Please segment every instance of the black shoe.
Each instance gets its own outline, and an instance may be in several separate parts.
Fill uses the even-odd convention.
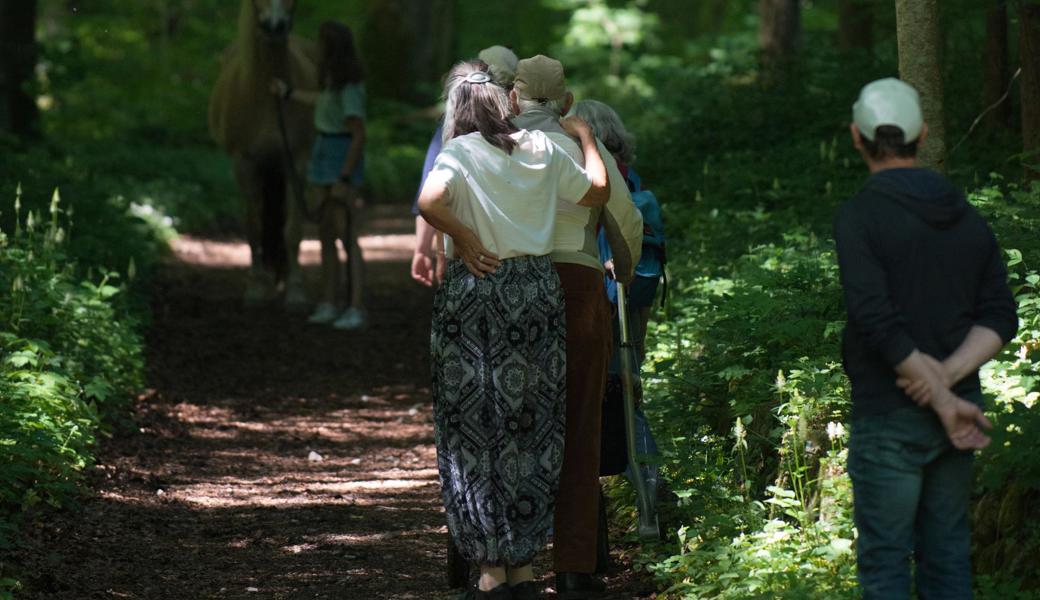
[[[511,587],[512,599],[515,600],[538,600],[539,597],[537,584],[532,581],[525,581]]]
[[[556,590],[558,600],[585,600],[599,595],[606,591],[606,586],[604,582],[591,574],[583,573],[556,573]]]
[[[512,600],[513,598],[510,588],[507,584],[501,584],[489,591],[483,591],[476,587],[474,597],[477,600]]]

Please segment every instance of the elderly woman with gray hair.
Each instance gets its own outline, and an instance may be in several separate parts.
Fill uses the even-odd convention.
[[[601,206],[609,198],[610,184],[590,128],[578,118],[566,119],[564,125],[586,148],[584,169],[540,132],[517,129],[509,122],[509,103],[505,89],[495,84],[484,61],[459,62],[446,77],[445,144],[419,195],[418,206],[423,217],[445,236],[445,252],[450,258],[445,277],[435,296],[431,340],[434,410],[438,467],[450,532],[462,556],[481,567],[475,598],[528,600],[537,597],[530,561],[548,539],[563,450],[565,377],[565,307],[559,279],[550,257],[557,199],[587,206]]]
[[[637,383],[641,363],[645,355],[645,340],[648,322],[663,270],[663,249],[647,243],[645,237],[640,260],[635,268],[635,276],[627,288],[627,311],[637,358],[633,365]],[[627,130],[618,114],[607,104],[594,100],[583,100],[575,104],[573,113],[585,120],[614,157],[634,197],[641,188],[641,179],[630,166],[635,157],[635,137]],[[610,361],[604,412],[604,434],[601,452],[601,475],[616,474],[623,469],[630,478],[625,454],[621,449],[623,442],[620,372],[620,333],[615,322],[614,351]],[[636,408],[636,449],[639,454],[654,456],[659,452],[643,409]],[[658,496],[658,467],[651,463],[641,463],[643,478],[651,497]],[[617,304],[617,283],[608,277],[606,281],[608,296],[613,303]],[[599,242],[601,256],[608,266],[611,259],[610,247],[601,236]],[[652,228],[653,219],[647,219],[643,224]],[[641,388],[636,388],[637,397],[641,397]]]
[[[439,283],[443,275],[440,271],[444,264],[443,256],[436,254],[433,245],[434,229],[418,214],[418,191],[412,213],[416,216],[415,227],[415,244],[411,268],[411,275],[414,280],[428,287]],[[493,82],[508,90],[512,88],[519,59],[510,48],[500,45],[493,45],[478,52],[478,59],[486,63]],[[443,145],[443,125],[439,123],[428,146],[419,187],[420,192],[430,171]]]
[[[586,99],[576,103],[572,112],[587,122],[590,127],[603,144],[622,165],[629,166],[635,159],[635,138],[626,128],[617,112],[607,104],[596,100]]]
[[[636,192],[642,181],[630,165],[635,159],[635,138],[625,127],[618,114],[607,104],[594,100],[582,100],[574,105],[572,113],[586,121],[596,136],[612,154],[631,191]],[[658,285],[662,265],[659,257],[649,252],[644,244],[643,252],[636,267],[636,276],[628,286],[631,307],[638,310],[638,322],[633,323],[636,343],[641,356],[643,352],[642,346],[651,308]],[[616,302],[616,290],[611,280],[607,295]],[[611,248],[600,240],[601,254],[609,254]]]

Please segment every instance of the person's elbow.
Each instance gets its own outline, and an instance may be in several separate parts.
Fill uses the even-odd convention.
[[[445,195],[443,187],[433,182],[428,180],[424,185],[417,199],[416,203],[420,216],[432,225],[435,221],[439,209],[442,209],[445,203]]]
[[[429,193],[425,184],[419,194],[416,203],[420,216],[428,221],[430,211],[434,209],[437,199],[434,195]]]
[[[591,207],[601,207],[607,204],[610,198],[610,193],[611,187],[608,177],[601,181],[594,181],[589,189],[578,203],[580,206]]]
[[[975,325],[989,330],[999,338],[1002,346],[1007,344],[1014,339],[1018,332],[1019,324],[1017,313],[1012,310],[1009,314],[1001,314],[985,315],[976,321]]]
[[[436,203],[436,199],[426,196],[420,195],[417,204],[420,216],[429,221],[431,211],[435,210]]]

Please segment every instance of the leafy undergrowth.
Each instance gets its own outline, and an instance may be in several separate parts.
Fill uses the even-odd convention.
[[[646,402],[661,448],[662,465],[677,499],[668,542],[646,550],[637,560],[660,580],[667,598],[852,598],[857,597],[850,485],[845,469],[849,385],[840,365],[840,335],[844,319],[833,246],[826,231],[784,218],[783,212],[734,209],[705,202],[689,211],[683,226],[695,236],[673,236],[671,272],[673,292],[669,315],[660,315],[651,333]],[[1040,528],[1028,518],[1029,509],[1040,497],[1040,448],[1037,444],[1040,359],[1040,247],[1035,238],[1040,212],[1040,185],[1027,192],[1005,184],[975,189],[970,199],[988,217],[1005,249],[1012,285],[1019,303],[1020,330],[1017,338],[983,370],[984,387],[993,400],[989,413],[995,423],[993,444],[979,456],[974,522],[978,596],[982,598],[1036,598],[1039,584],[1034,559],[1040,548]],[[758,240],[764,228],[775,230],[775,242],[751,244],[733,260],[719,249],[734,251],[731,240]],[[672,210],[672,223],[684,220]]]
[[[845,319],[829,222],[838,207],[867,176],[847,137],[848,107],[863,81],[884,70],[884,60],[865,66],[855,82],[846,76],[851,62],[824,54],[809,58],[790,89],[761,88],[747,64],[730,62],[722,51],[708,66],[683,66],[665,61],[641,64],[646,81],[667,79],[675,85],[640,99],[638,88],[619,82],[599,87],[641,137],[639,171],[662,201],[669,234],[670,301],[649,329],[645,404],[661,449],[661,465],[675,497],[661,509],[669,528],[664,543],[643,545],[633,561],[656,577],[666,598],[857,598],[851,486],[845,470],[849,385],[840,363],[840,338]],[[1040,528],[1026,516],[1040,496],[1039,410],[1040,330],[1038,315],[1040,186],[1026,190],[988,170],[1002,166],[991,161],[1007,148],[991,147],[989,158],[955,160],[951,175],[990,222],[1006,254],[1022,322],[1018,337],[982,372],[995,426],[993,445],[979,455],[974,525],[976,591],[979,598],[1040,598],[1035,558],[1040,548]],[[622,484],[610,486],[615,507],[632,507],[629,488]],[[633,509],[616,509],[617,522],[632,529]]]
[[[70,242],[70,213],[55,191],[47,211],[25,209],[19,188],[13,207],[14,226],[0,233],[0,331],[0,446],[4,447],[0,467],[0,552],[16,542],[18,525],[28,513],[41,506],[62,507],[76,500],[84,474],[92,462],[97,437],[125,419],[130,398],[141,387],[144,367],[138,314],[141,301],[128,302],[128,283],[138,274],[137,262],[131,257],[122,273],[78,259],[74,249],[89,255],[89,246]],[[128,213],[110,212],[107,225],[113,234],[121,233],[129,249],[142,249],[138,259],[146,266],[154,261],[161,238],[144,222]],[[0,561],[0,599],[17,587],[17,581]]]

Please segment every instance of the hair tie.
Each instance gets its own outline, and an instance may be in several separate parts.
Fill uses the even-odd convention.
[[[492,77],[487,73],[483,71],[474,71],[468,75],[465,79],[466,82],[476,84],[483,84],[492,81]]]

